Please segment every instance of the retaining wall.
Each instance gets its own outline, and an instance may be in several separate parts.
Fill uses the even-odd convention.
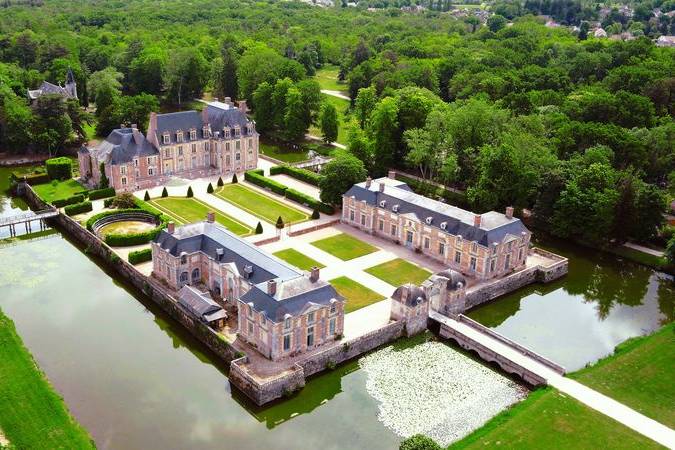
[[[322,229],[326,228],[331,227],[340,223],[340,219],[336,219],[331,221],[327,222],[301,229],[288,232],[288,236],[292,237],[301,235],[313,232]]]

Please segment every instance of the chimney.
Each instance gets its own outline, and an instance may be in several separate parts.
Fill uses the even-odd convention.
[[[511,206],[507,207],[506,208],[505,214],[506,218],[511,219],[513,218],[514,208]]]
[[[474,226],[478,228],[480,228],[482,221],[482,216],[478,214],[474,215]]]
[[[311,268],[310,277],[310,281],[313,282],[314,282],[318,281],[320,273],[320,269],[317,267],[315,266]]]
[[[167,226],[167,231],[169,234],[173,234],[175,231],[175,223],[172,221],[170,221]]]
[[[385,183],[381,182],[380,184],[379,182],[379,192],[382,193],[384,192],[385,188]]]
[[[224,103],[228,105],[231,105],[232,104],[231,97],[225,97],[224,99]]]
[[[207,211],[207,219],[206,219],[208,223],[214,223],[215,221],[215,214],[213,211],[209,211],[208,213]]]
[[[132,126],[132,135],[135,143],[140,146],[141,145],[143,141],[143,137],[142,133],[138,130],[135,124],[133,125]]]
[[[214,102],[218,102],[218,98],[216,97],[214,97],[213,100]]]
[[[394,170],[389,170],[388,173],[388,178],[393,179],[395,179],[396,173]]]
[[[368,190],[369,189],[372,183],[372,179],[369,175],[366,179],[365,184],[365,186]]]
[[[248,109],[246,100],[240,100],[237,102],[238,108],[239,110],[244,113],[247,113]]]
[[[277,283],[276,281],[272,279],[273,280],[269,280],[267,284],[267,291],[268,295],[273,296],[271,297],[275,296],[277,289]]]

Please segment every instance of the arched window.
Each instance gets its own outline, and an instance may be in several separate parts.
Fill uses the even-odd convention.
[[[182,272],[180,275],[180,279],[179,279],[181,283],[184,283],[188,281],[188,272]]]
[[[200,281],[200,272],[199,268],[195,268],[192,272],[192,282],[196,282]]]
[[[185,255],[181,255],[181,264],[186,264],[187,262],[187,256]]]

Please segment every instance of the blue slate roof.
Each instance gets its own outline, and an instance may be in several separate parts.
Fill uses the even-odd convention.
[[[186,285],[179,291],[179,303],[201,320],[207,323],[217,320],[226,318],[226,314],[222,307],[212,300],[209,294],[205,292],[200,292],[191,286]]]
[[[144,156],[152,156],[158,154],[158,150],[146,139],[144,135],[137,130],[130,128],[120,128],[112,131],[105,140],[100,143],[98,147],[92,150],[99,160],[107,160],[114,164],[118,164],[131,162],[135,157]]]
[[[442,223],[446,223],[445,232],[454,235],[461,235],[464,240],[476,241],[485,247],[495,242],[501,243],[508,234],[518,236],[523,232],[529,232],[523,223],[517,218],[507,218],[504,214],[492,211],[481,215],[482,222],[480,228],[474,225],[475,213],[414,193],[406,183],[395,185],[390,178],[383,178],[372,181],[370,187],[366,189],[366,183],[362,182],[351,187],[344,195],[377,207],[392,212],[395,206],[399,209],[395,214],[415,216],[422,224],[440,229]],[[379,191],[379,183],[385,183],[384,192]],[[431,222],[427,224],[427,218],[431,218]]]

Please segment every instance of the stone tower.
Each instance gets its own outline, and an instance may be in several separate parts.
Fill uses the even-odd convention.
[[[73,73],[71,69],[69,67],[66,77],[65,85],[65,89],[70,97],[73,98],[78,98],[77,93],[77,88],[75,78]]]

